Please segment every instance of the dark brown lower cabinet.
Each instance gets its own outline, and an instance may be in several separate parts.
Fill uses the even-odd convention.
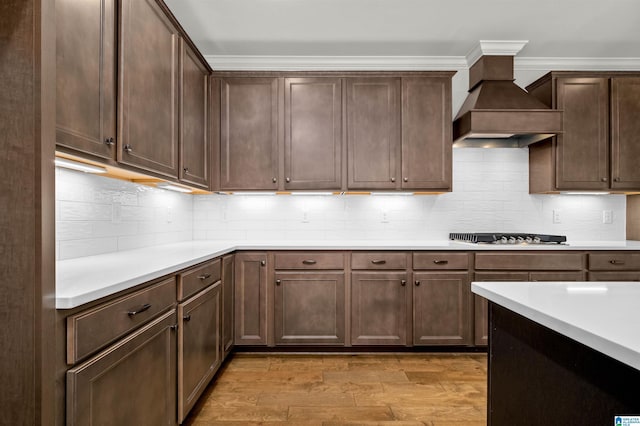
[[[414,276],[413,299],[413,344],[418,346],[427,345],[468,345],[472,343],[471,332],[471,307],[470,274],[466,272],[415,272]]]
[[[227,357],[233,348],[234,340],[234,255],[223,256],[222,263],[222,341],[223,359]]]
[[[345,285],[344,272],[276,272],[275,277],[275,345],[299,344],[310,345],[320,344],[324,345],[328,344],[343,345],[345,341]]]
[[[410,301],[410,291],[411,287],[407,285],[408,277],[406,272],[352,272],[351,318],[352,345],[393,345],[404,346],[407,342],[407,307]]]
[[[217,282],[178,306],[178,419],[181,424],[222,363],[221,332],[221,319],[222,302],[221,283]]]
[[[234,305],[235,327],[234,345],[267,345],[267,254],[263,252],[247,252],[235,255],[235,296]]]
[[[143,426],[172,425],[176,424],[176,315],[174,309],[153,321],[146,326],[67,372],[67,425],[138,425]]]

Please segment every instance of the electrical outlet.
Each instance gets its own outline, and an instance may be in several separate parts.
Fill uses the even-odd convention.
[[[173,212],[171,207],[169,205],[166,209],[166,221],[167,223],[171,223],[173,220]]]
[[[613,222],[613,215],[612,210],[604,210],[602,213],[602,223],[605,224],[612,224]]]
[[[389,222],[388,213],[386,212],[382,212],[382,217],[381,222],[383,223],[387,223]]]
[[[562,223],[561,211],[556,209],[554,209],[553,212],[553,222],[554,224],[558,224]]]
[[[304,211],[303,213],[302,222],[304,223],[308,223],[309,221],[308,212]]]

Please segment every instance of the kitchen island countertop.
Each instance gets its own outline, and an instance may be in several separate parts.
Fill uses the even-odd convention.
[[[198,240],[65,260],[56,262],[56,309],[70,309],[116,293],[146,282],[236,250],[431,250],[474,251],[497,250],[519,251],[536,250],[640,250],[640,241],[606,242],[583,242],[564,245],[498,245],[461,243],[448,241],[378,241],[374,240],[362,241],[263,241],[259,242],[245,241],[221,241]]]

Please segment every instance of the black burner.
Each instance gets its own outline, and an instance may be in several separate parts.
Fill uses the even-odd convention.
[[[537,234],[515,233],[449,233],[449,239],[451,240],[472,243],[505,244],[561,244],[566,243],[566,236]]]

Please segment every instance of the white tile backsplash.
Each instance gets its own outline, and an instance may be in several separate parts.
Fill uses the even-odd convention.
[[[435,196],[324,196],[196,195],[180,194],[123,181],[61,169],[56,171],[56,247],[59,260],[167,243],[203,239],[226,240],[396,240],[447,240],[449,232],[535,232],[567,235],[569,241],[621,241],[625,239],[626,201],[625,195],[594,196],[554,195],[528,195],[528,149],[485,149],[465,148],[453,150],[453,192]],[[602,224],[602,213],[605,209],[613,212],[613,224]],[[553,223],[553,210],[560,210],[561,223]]]

